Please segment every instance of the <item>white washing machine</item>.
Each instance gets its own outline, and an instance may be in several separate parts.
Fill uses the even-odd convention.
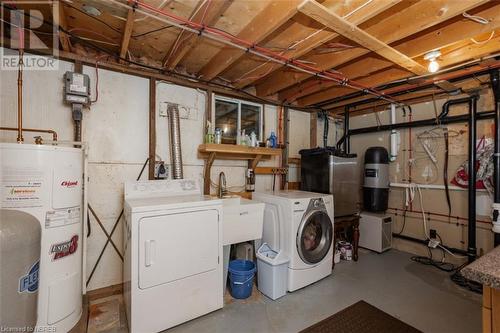
[[[329,194],[324,194],[300,191],[277,191],[273,192],[255,192],[252,198],[266,203],[264,214],[264,221],[262,242],[268,243],[271,248],[276,251],[282,250],[290,259],[288,270],[288,291],[295,291],[319,280],[331,274],[332,270],[333,250],[333,225],[334,217],[333,196]]]
[[[192,180],[157,180],[125,183],[125,190],[124,267],[123,269],[124,297],[129,328],[130,332],[139,333],[159,332],[223,307],[222,274],[222,201],[202,195],[199,182]]]

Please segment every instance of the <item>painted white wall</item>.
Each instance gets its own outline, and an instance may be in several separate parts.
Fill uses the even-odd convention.
[[[400,130],[401,145],[397,159],[390,164],[390,182],[407,182],[409,174],[409,162],[410,136],[414,158],[418,159],[417,164],[412,165],[412,182],[420,183],[424,181],[423,174],[427,165],[437,174],[436,180],[433,184],[443,185],[444,141],[438,141],[437,157],[438,161],[435,169],[425,154],[416,139],[416,135],[432,127]],[[436,229],[446,245],[457,248],[466,249],[467,241],[467,231],[465,226],[455,224],[457,219],[438,218],[432,216],[428,224],[428,228]],[[351,137],[351,153],[358,153],[358,160],[362,166],[365,150],[373,146],[383,146],[389,150],[389,131],[359,135]],[[423,209],[428,212],[448,214],[448,209],[444,189],[422,189]],[[436,107],[432,101],[412,105],[412,120],[432,119],[441,112],[442,106],[447,99],[436,100]],[[450,181],[454,175],[458,166],[467,159],[467,132],[456,139],[463,151],[455,154],[450,151],[448,173]],[[491,231],[491,224],[477,223],[477,247],[480,254],[489,251],[493,246],[493,235]],[[423,222],[422,216],[418,214],[412,214],[407,216],[403,234],[417,238],[424,239]],[[467,217],[467,191],[461,191],[451,190],[452,216]],[[378,123],[374,113],[351,117],[351,129],[373,126]],[[395,239],[393,245],[401,250],[421,255],[428,255],[426,247],[406,241]],[[389,207],[404,209],[405,191],[400,188],[391,188],[389,196]],[[493,109],[493,101],[492,96],[489,92],[481,96],[478,102],[478,111],[489,111]],[[478,122],[478,139],[483,135],[491,135],[491,128],[492,120]],[[403,217],[400,213],[394,216],[393,231],[400,232],[403,227]],[[390,111],[384,111],[378,113],[381,124],[390,124]],[[463,106],[457,106],[450,109],[450,115],[464,114],[468,110]],[[404,117],[403,113],[398,109],[396,122],[404,122],[409,121],[409,116]],[[412,205],[414,210],[422,210],[422,205],[417,194]],[[484,216],[477,210],[478,220],[488,221],[490,216]],[[464,124],[447,126],[451,129],[456,129]],[[437,259],[441,258],[440,250],[435,253]],[[455,260],[447,255],[447,260]],[[463,225],[467,221],[458,221]],[[480,192],[480,196],[487,195]]]
[[[84,112],[83,131],[83,140],[89,143],[89,159],[88,176],[89,180],[88,201],[109,233],[123,208],[123,182],[136,179],[148,155],[149,107],[149,80],[106,70],[99,69],[99,100]],[[73,70],[73,63],[58,61],[58,71],[24,71],[24,126],[57,130],[60,140],[73,140],[73,125],[70,108],[63,103],[63,76],[65,72]],[[164,102],[178,103],[189,107],[197,112],[196,119],[181,119],[181,139],[185,178],[201,178],[203,171],[203,160],[197,158],[197,147],[203,140],[203,132],[206,97],[205,92],[180,86],[159,82],[157,86],[157,104]],[[0,122],[2,126],[17,126],[17,73],[13,71],[1,71],[0,76]],[[121,282],[122,264],[114,249],[109,245],[106,250],[88,288],[92,290]],[[211,177],[216,183],[220,170],[225,172],[229,187],[243,185],[247,163],[242,161],[226,161],[216,160],[212,169]],[[87,275],[91,271],[106,241],[106,237],[93,217],[91,217],[92,234],[88,239],[87,266]],[[157,154],[170,164],[169,140],[167,118],[159,116],[157,111]],[[265,105],[265,135],[268,136],[271,130],[277,131],[277,109],[273,106]],[[260,176],[256,176],[256,190],[272,190],[272,176]],[[92,88],[92,98],[95,98],[96,68],[84,66],[84,72],[90,76]],[[120,250],[122,246],[122,220],[112,237]],[[4,142],[15,142],[16,133],[1,132],[0,139]],[[279,166],[279,158],[260,163],[261,166]],[[32,137],[36,134],[24,133],[26,143],[33,143]],[[142,179],[148,178],[146,169]],[[230,190],[238,191],[242,189],[235,187]],[[52,137],[44,135],[48,140]]]

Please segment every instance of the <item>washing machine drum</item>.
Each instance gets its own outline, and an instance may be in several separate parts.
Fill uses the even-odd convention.
[[[304,262],[310,264],[315,264],[323,260],[328,253],[332,245],[333,225],[331,219],[325,211],[317,210],[311,212],[304,216],[303,220],[298,229],[296,242],[299,255]]]

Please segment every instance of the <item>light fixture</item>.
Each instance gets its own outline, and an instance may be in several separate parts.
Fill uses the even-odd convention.
[[[95,7],[90,5],[85,4],[82,6],[82,10],[86,13],[92,16],[94,16],[96,17],[101,15],[101,11]]]
[[[441,55],[441,52],[438,50],[434,50],[436,51],[432,51],[424,55],[424,59],[428,61],[429,61],[429,63],[428,68],[429,72],[434,73],[438,71],[440,66],[439,67],[439,63],[435,60]]]

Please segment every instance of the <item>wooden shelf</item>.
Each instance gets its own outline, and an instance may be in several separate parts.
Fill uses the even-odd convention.
[[[204,193],[209,195],[210,189],[210,175],[211,167],[215,159],[236,160],[248,160],[249,168],[255,169],[259,161],[263,159],[269,159],[273,156],[280,156],[282,152],[281,149],[261,147],[251,147],[239,145],[223,144],[201,144],[198,148],[198,154],[200,158],[205,159],[204,184]]]

